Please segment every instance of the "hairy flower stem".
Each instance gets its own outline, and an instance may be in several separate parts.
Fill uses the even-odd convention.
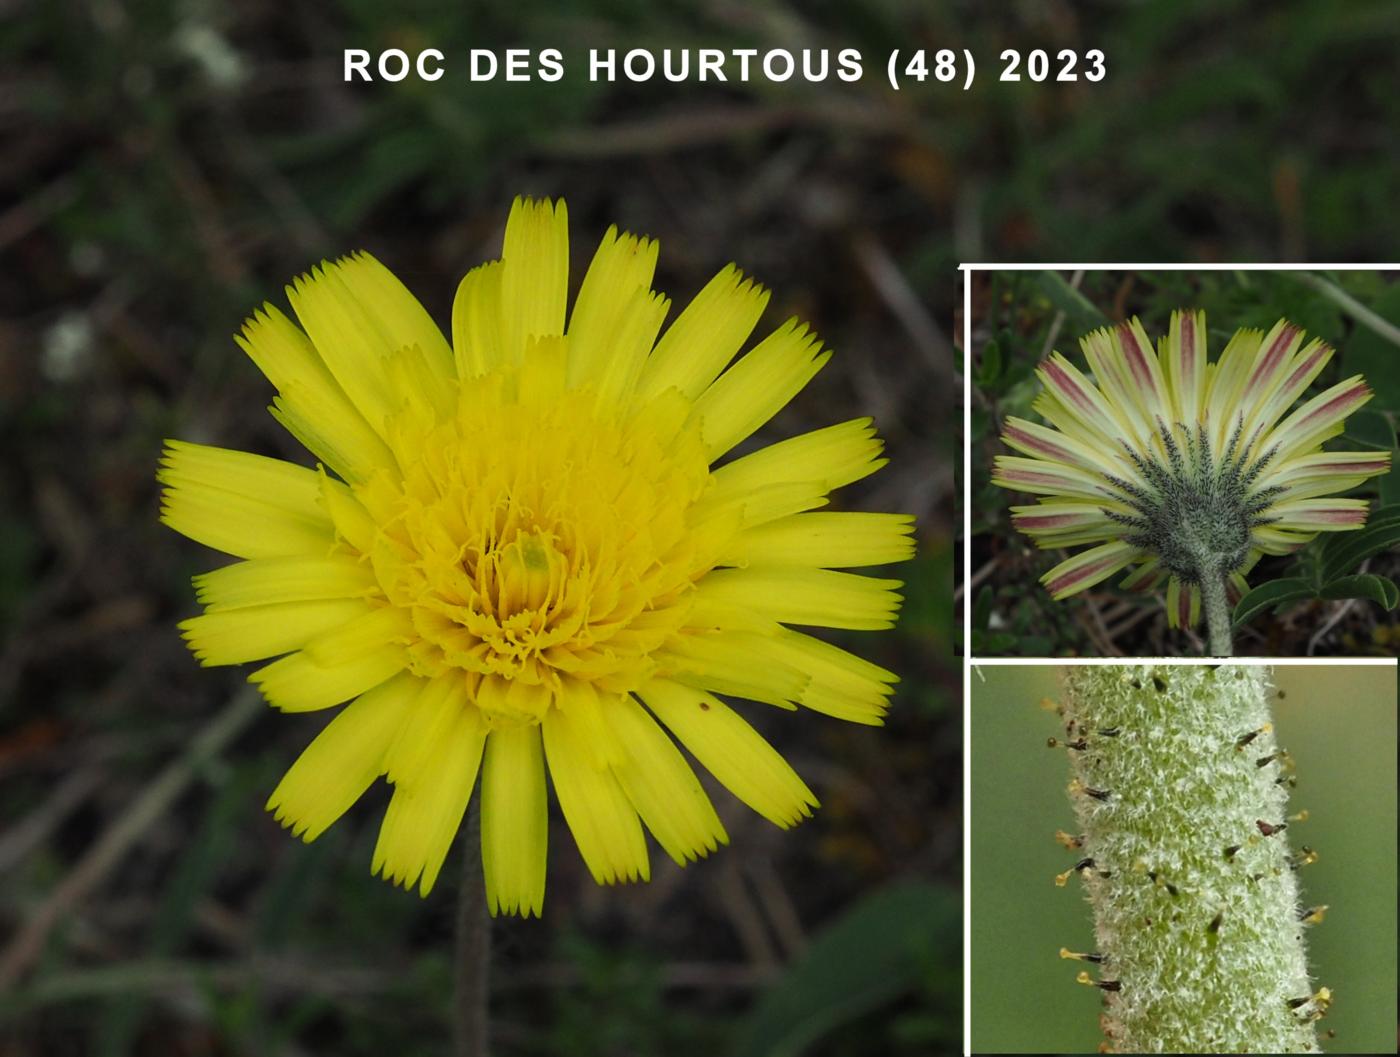
[[[1200,585],[1208,633],[1208,647],[1210,655],[1218,657],[1231,656],[1233,652],[1232,633],[1232,616],[1227,594],[1225,577],[1218,573],[1209,573],[1201,578]]]
[[[1069,787],[1082,835],[1073,839],[1077,860],[1061,881],[1078,873],[1094,911],[1097,950],[1074,956],[1090,962],[1080,980],[1103,988],[1104,1028],[1111,1051],[1133,1053],[1318,1052],[1314,1022],[1326,1012],[1330,992],[1312,993],[1306,967],[1295,870],[1303,860],[1289,857],[1285,801],[1292,763],[1275,743],[1269,718],[1267,670],[1240,666],[1073,666],[1064,672],[1066,740],[1075,775]]]
[[[489,1053],[488,1031],[489,1019],[489,967],[491,943],[491,922],[486,910],[486,898],[481,853],[479,796],[470,803],[464,837],[463,870],[458,899],[454,992],[455,1022],[454,1057],[486,1057]]]

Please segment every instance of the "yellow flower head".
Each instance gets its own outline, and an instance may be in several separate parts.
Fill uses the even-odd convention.
[[[1148,592],[1167,582],[1167,612],[1171,626],[1190,626],[1199,619],[1203,589],[1237,597],[1246,589],[1244,575],[1262,554],[1287,555],[1322,532],[1360,528],[1367,518],[1367,502],[1356,498],[1325,498],[1388,470],[1389,452],[1322,451],[1321,444],[1342,432],[1345,419],[1372,394],[1359,374],[1339,383],[1288,413],[1331,358],[1333,349],[1282,319],[1267,332],[1242,328],[1230,339],[1217,362],[1207,362],[1205,313],[1177,311],[1156,351],[1138,320],[1089,334],[1081,342],[1094,383],[1057,352],[1037,371],[1044,388],[1033,407],[1054,429],[1011,416],[1004,425],[1003,442],[1025,456],[1000,456],[995,461],[994,484],[1041,496],[1038,505],[1012,507],[1014,524],[1042,547],[1059,548],[1095,544],[1053,567],[1040,581],[1060,600],[1135,565],[1122,586]]]
[[[400,281],[367,253],[324,264],[286,291],[301,327],[269,304],[247,321],[238,342],[278,390],[271,413],[324,464],[317,471],[250,454],[170,440],[162,459],[163,522],[191,538],[244,560],[195,578],[204,613],[180,625],[203,664],[230,664],[282,656],[250,675],[272,705],[289,712],[344,706],[286,774],[267,806],[308,842],[325,830],[382,774],[394,785],[372,868],[397,884],[432,889],[481,771],[483,863],[491,912],[540,913],[546,876],[546,770],[585,863],[600,884],[649,878],[643,823],[677,863],[707,855],[728,837],[676,739],[742,801],[783,828],[805,818],[818,801],[782,757],[715,693],[791,708],[799,705],[856,723],[881,723],[894,675],[788,625],[870,630],[892,626],[900,583],[835,570],[903,561],[913,553],[909,516],[819,511],[831,490],[871,474],[885,462],[868,418],[826,427],[735,458],[725,458],[804,387],[830,356],[806,327],[790,320],[731,364],[763,312],[768,294],[729,266],[659,336],[670,302],[652,289],[657,243],[609,229],[566,313],[569,253],[565,205],[516,200],[499,259],[470,271],[455,296],[451,345]]]

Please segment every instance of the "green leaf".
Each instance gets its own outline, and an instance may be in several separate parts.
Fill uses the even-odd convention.
[[[1291,602],[1315,597],[1315,592],[1307,582],[1300,578],[1283,578],[1264,583],[1250,591],[1236,605],[1232,622],[1238,627],[1268,609]]]
[[[1334,600],[1356,598],[1375,602],[1387,610],[1394,610],[1400,601],[1400,589],[1388,578],[1373,574],[1359,574],[1342,577],[1327,584],[1321,592],[1321,597]]]
[[[1344,435],[1347,440],[1365,448],[1388,451],[1394,449],[1396,444],[1396,436],[1395,431],[1387,417],[1379,412],[1371,410],[1362,410],[1354,414],[1347,420]]]
[[[904,882],[875,891],[818,936],[788,971],[765,993],[739,1027],[732,1057],[794,1057],[836,1028],[923,987],[935,968],[958,956],[962,902],[952,890],[923,882]],[[942,998],[951,1009],[961,999],[950,993]]]
[[[1359,530],[1336,534],[1329,538],[1322,551],[1322,582],[1328,583],[1352,572],[1366,559],[1384,551],[1400,546],[1400,505],[1389,505],[1378,509],[1371,514],[1365,527]]]

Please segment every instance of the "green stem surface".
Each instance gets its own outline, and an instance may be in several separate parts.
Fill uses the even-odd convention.
[[[1074,773],[1069,789],[1082,832],[1082,857],[1093,862],[1077,870],[1093,909],[1100,965],[1086,964],[1105,984],[1103,1025],[1112,1051],[1135,1053],[1318,1053],[1313,1018],[1320,1010],[1307,975],[1297,883],[1285,831],[1288,757],[1278,757],[1269,717],[1269,672],[1258,667],[1190,665],[1071,666],[1065,670],[1064,716]]]
[[[1202,577],[1200,584],[1208,633],[1208,649],[1212,656],[1227,657],[1233,654],[1232,631],[1232,613],[1228,600],[1225,577],[1217,573],[1209,573]]]

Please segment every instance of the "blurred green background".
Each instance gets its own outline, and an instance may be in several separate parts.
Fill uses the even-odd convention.
[[[1393,466],[1400,466],[1395,430],[1400,408],[1400,272],[1367,270],[1224,271],[981,271],[972,274],[973,375],[972,400],[972,553],[974,582],[973,656],[1194,656],[1204,653],[1204,624],[1190,631],[1168,628],[1162,590],[1146,596],[1118,588],[1119,576],[1060,603],[1038,586],[1026,589],[1070,551],[1042,551],[1012,526],[1010,509],[1034,498],[990,484],[994,457],[1008,452],[999,435],[1008,415],[1041,421],[1031,407],[1042,388],[1033,370],[1055,349],[1082,366],[1079,338],[1093,330],[1138,316],[1152,340],[1166,334],[1173,310],[1198,307],[1206,311],[1209,356],[1217,358],[1233,333],[1244,327],[1266,330],[1283,317],[1332,345],[1337,352],[1302,400],[1360,372],[1374,388],[1374,398],[1347,420],[1345,434],[1327,443],[1329,450],[1391,451]],[[1235,653],[1248,656],[1393,655],[1400,651],[1400,612],[1365,598],[1303,599],[1244,621],[1235,636]],[[1280,578],[1308,577],[1329,539],[1342,544],[1341,534],[1325,533],[1297,555],[1263,558],[1248,576],[1251,589]],[[1345,569],[1393,579],[1400,575],[1400,532],[1381,530],[1376,516],[1377,553]],[[1400,504],[1400,471],[1369,480],[1345,494],[1370,500],[1372,512]]]
[[[1046,738],[1061,733],[1056,715],[1037,706],[1042,699],[1061,697],[1056,667],[979,664],[972,673],[971,934],[972,1043],[974,1052],[1091,1053],[1102,1039],[1098,1026],[1099,993],[1074,981],[1079,964],[1058,958],[1058,949],[1094,950],[1092,914],[1076,882],[1061,890],[1052,881],[1073,859],[1053,838],[1057,828],[1075,832],[1073,809],[1064,791],[1070,771],[1063,752],[1046,749]],[[1333,1052],[1390,1052],[1396,1036],[1396,736],[1396,668],[1389,666],[1281,666],[1274,668],[1275,686],[1287,695],[1273,704],[1277,738],[1296,759],[1298,784],[1289,804],[1293,812],[1307,808],[1309,819],[1289,827],[1294,849],[1307,842],[1320,856],[1299,875],[1305,904],[1329,904],[1325,921],[1307,932],[1310,971],[1317,982],[1331,987],[1336,1001],[1320,1027],[1338,1032],[1323,1048]]]
[[[878,419],[892,464],[842,503],[918,514],[920,546],[899,631],[858,646],[904,677],[886,730],[751,711],[823,798],[823,812],[795,833],[778,834],[719,799],[735,845],[722,856],[632,890],[595,890],[560,829],[553,834],[547,919],[498,927],[495,1038],[501,1052],[528,1054],[948,1053],[959,1039],[960,720],[952,594],[961,318],[957,262],[980,259],[1382,259],[1400,243],[1393,151],[1400,107],[1390,71],[1399,32],[1389,0],[1255,4],[1214,0],[1032,4],[577,0],[540,9],[516,3],[149,0],[14,0],[0,26],[0,555],[0,936],[11,954],[22,923],[51,922],[21,983],[0,1000],[0,1038],[11,1055],[440,1053],[447,1012],[451,885],[424,903],[368,877],[367,863],[383,799],[374,796],[310,848],[289,839],[260,807],[315,725],[265,714],[207,761],[194,741],[236,695],[240,673],[198,671],[172,627],[194,609],[188,578],[212,558],[157,526],[153,471],[161,437],[174,436],[302,458],[262,409],[270,391],[229,339],[246,313],[320,258],[365,246],[396,270],[442,322],[462,271],[496,253],[508,201],[520,192],[567,196],[580,269],[593,241],[612,221],[661,239],[658,285],[682,302],[731,258],[775,290],[766,325],[800,313],[839,355],[761,441],[868,412]],[[859,47],[869,71],[860,84],[796,84],[471,84],[465,75],[468,48],[561,47],[575,72],[591,47]],[[993,77],[1001,48],[1104,49],[1111,71],[1103,84],[998,84]],[[450,74],[434,84],[348,86],[340,82],[341,48],[441,48]],[[971,47],[982,71],[972,92],[930,83],[892,94],[880,74],[889,49]],[[189,782],[156,788],[163,767],[188,765]]]

